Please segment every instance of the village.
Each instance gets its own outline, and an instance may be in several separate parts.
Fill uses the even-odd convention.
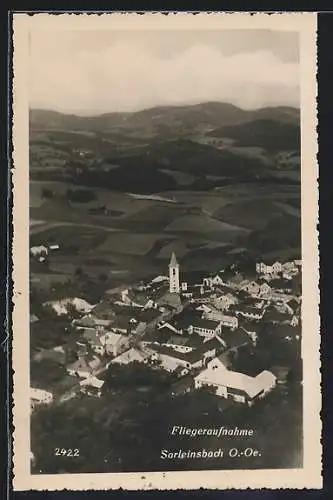
[[[45,303],[44,307],[52,308],[56,316],[68,317],[68,334],[67,341],[50,349],[42,349],[32,357],[35,363],[49,360],[62,366],[64,374],[57,382],[47,383],[42,373],[31,381],[31,408],[34,412],[47,405],[58,404],[83,394],[93,397],[103,397],[104,375],[116,365],[144,364],[154,370],[163,370],[177,376],[172,388],[173,394],[195,391],[207,386],[217,397],[244,405],[251,406],[285,383],[294,362],[281,354],[281,362],[270,361],[269,353],[277,344],[292,350],[301,360],[301,261],[275,262],[256,262],[250,277],[232,266],[212,274],[184,271],[176,255],[172,253],[166,274],[157,276],[148,282],[142,282],[129,286],[122,286],[107,290],[99,304],[91,304],[82,297],[69,297]],[[49,250],[43,246],[29,249],[34,258],[43,259]],[[35,314],[31,314],[30,323],[40,320]],[[263,344],[269,356],[263,359]],[[69,316],[69,310],[74,311],[74,318]]]

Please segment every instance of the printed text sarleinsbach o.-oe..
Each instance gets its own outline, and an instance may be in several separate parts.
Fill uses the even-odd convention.
[[[209,449],[204,448],[200,449],[182,449],[174,450],[162,449],[160,457],[163,460],[180,460],[192,458],[197,459],[222,458],[226,456],[230,458],[237,458],[241,457],[248,458],[261,456],[260,450],[250,447],[245,446],[241,447],[233,447]],[[241,429],[237,427],[232,428],[222,427],[224,426],[213,428],[193,428],[182,426],[173,426],[170,433],[173,436],[195,438],[203,436],[221,438],[249,438],[254,437],[254,429]]]

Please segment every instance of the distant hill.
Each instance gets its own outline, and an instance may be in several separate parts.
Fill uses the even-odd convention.
[[[291,107],[270,107],[254,110],[244,110],[231,104],[218,102],[207,102],[200,104],[181,106],[161,106],[130,113],[107,113],[99,115],[85,117],[45,110],[31,109],[29,115],[29,121],[31,129],[52,129],[75,130],[108,131],[117,128],[129,131],[138,130],[144,132],[145,128],[152,133],[167,133],[180,130],[189,131],[203,128],[212,129],[249,122],[258,119],[270,119],[288,123],[299,124],[299,110]]]
[[[243,146],[260,147],[270,151],[300,150],[300,129],[299,124],[295,123],[287,122],[269,118],[263,118],[236,125],[226,126],[211,131],[206,135],[219,138],[227,138],[235,140],[237,146]]]

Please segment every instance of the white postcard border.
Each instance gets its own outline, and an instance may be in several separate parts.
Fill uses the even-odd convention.
[[[321,459],[321,438],[320,343],[318,234],[317,236],[318,210],[316,111],[316,35],[317,15],[313,13],[280,13],[274,14],[224,13],[199,14],[181,13],[165,15],[160,13],[130,14],[118,13],[98,15],[92,14],[34,14],[16,13],[13,17],[13,147],[13,222],[14,226],[13,249],[13,303],[13,344],[14,396],[13,419],[15,428],[13,456],[14,470],[13,490],[113,490],[117,489],[136,490],[158,489],[165,490],[205,488],[209,489],[286,488],[322,488]],[[304,371],[304,408],[303,417],[304,439],[304,465],[303,469],[207,471],[166,472],[91,474],[30,475],[30,412],[29,389],[29,170],[29,140],[28,77],[29,29],[74,29],[101,30],[106,29],[129,30],[133,29],[144,30],[174,29],[187,30],[217,29],[274,29],[299,32],[301,56],[300,72],[301,92],[302,182],[302,248],[303,270],[303,302],[302,315],[303,331],[302,352]]]

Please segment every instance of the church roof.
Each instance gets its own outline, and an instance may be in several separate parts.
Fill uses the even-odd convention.
[[[172,253],[169,265],[171,267],[175,267],[179,265],[174,252],[172,252]]]

